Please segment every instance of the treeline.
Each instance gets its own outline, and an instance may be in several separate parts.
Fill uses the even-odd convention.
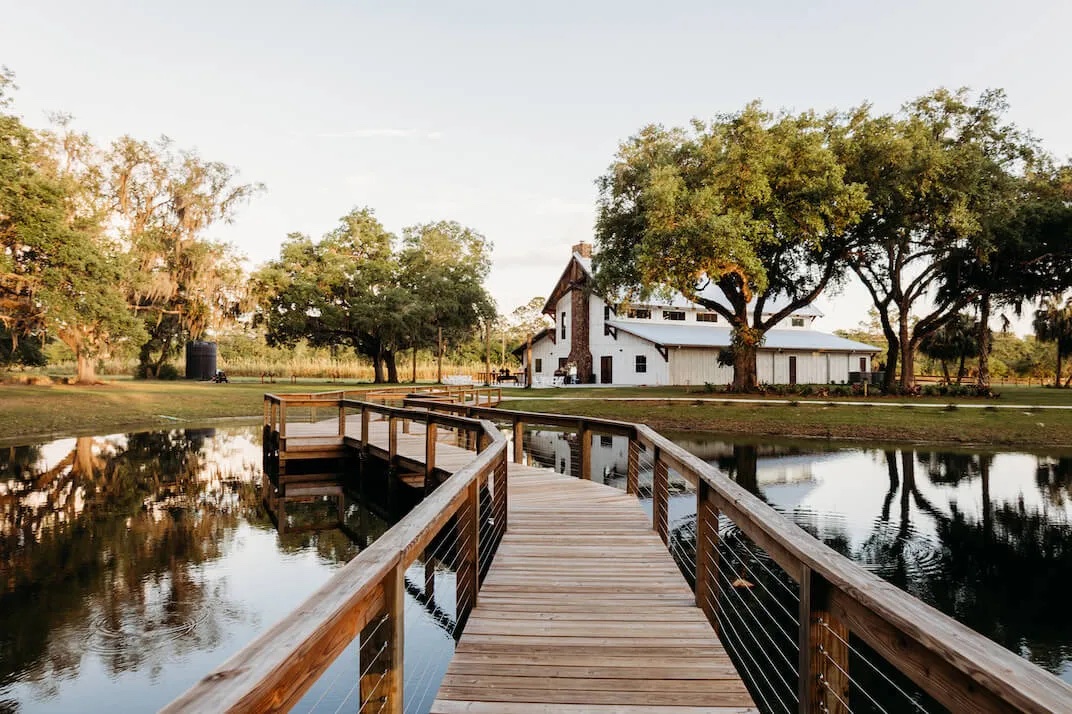
[[[885,354],[887,392],[912,389],[919,352],[934,348],[939,332],[967,314],[979,352],[973,359],[978,386],[988,390],[991,346],[990,319],[1003,312],[1019,313],[1041,298],[1054,299],[1038,319],[1054,327],[1038,332],[1040,339],[1055,340],[1072,321],[1072,307],[1056,298],[1072,288],[1072,167],[1059,165],[1030,134],[1008,121],[1004,93],[937,90],[905,104],[897,113],[880,114],[867,104],[844,111],[773,114],[754,102],[738,112],[682,128],[648,126],[623,143],[608,171],[599,180],[596,275],[605,293],[641,298],[663,287],[673,288],[724,317],[733,327],[731,359],[736,390],[756,388],[756,353],[768,330],[827,291],[853,278],[864,285],[874,306]],[[718,302],[698,293],[712,283],[728,298]],[[787,298],[776,315],[762,309],[775,297]],[[1072,327],[1060,342],[1062,356],[1072,351]]]
[[[66,353],[76,364],[78,382],[94,382],[98,363],[137,357],[137,377],[177,377],[176,363],[187,341],[208,336],[221,340],[221,354],[263,354],[268,373],[280,347],[292,352],[297,346],[332,365],[368,359],[376,381],[399,381],[399,356],[406,350],[414,378],[418,354],[433,354],[440,368],[445,358],[490,362],[492,335],[498,343],[496,364],[502,360],[508,332],[511,350],[519,341],[514,321],[500,317],[483,284],[490,268],[491,244],[479,233],[450,220],[414,225],[395,235],[387,231],[368,208],[354,209],[319,240],[296,232],[285,239],[279,257],[248,275],[235,249],[206,237],[213,225],[232,220],[238,208],[264,188],[258,184],[239,182],[234,168],[205,159],[165,138],[150,142],[125,136],[104,147],[71,128],[69,117],[57,116],[49,130],[33,130],[11,111],[12,73],[0,71],[0,365],[43,365],[49,354]]]
[[[75,357],[79,382],[94,382],[97,361],[118,353],[137,353],[141,376],[157,376],[190,340],[247,310],[240,258],[229,245],[205,239],[205,232],[215,224],[231,220],[236,209],[262,188],[257,184],[240,183],[232,167],[203,159],[193,151],[181,149],[165,137],[151,142],[124,136],[104,147],[71,127],[69,117],[55,115],[51,130],[32,130],[10,111],[13,76],[5,67],[0,72],[0,361],[39,364],[44,361],[43,346],[50,340],[60,340]]]

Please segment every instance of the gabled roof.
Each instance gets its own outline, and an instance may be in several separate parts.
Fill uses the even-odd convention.
[[[547,327],[533,335],[532,344],[534,345],[539,341],[545,338],[550,337],[554,341],[555,327]],[[527,345],[527,341],[522,343],[519,347],[515,348],[511,353],[520,359],[526,350]]]
[[[669,323],[655,323],[647,324],[630,321],[610,320],[607,324],[622,331],[661,346],[717,348],[728,348],[731,343],[730,327],[711,325],[681,325]],[[872,353],[882,352],[880,348],[827,333],[808,329],[772,329],[767,331],[762,348],[813,351],[863,352]]]
[[[555,304],[569,288],[570,282],[584,281],[593,279],[592,260],[574,252],[570,260],[545,304],[543,312],[554,315]],[[679,292],[674,291],[669,299],[653,299],[635,303],[639,305],[650,305],[654,307],[669,307],[683,309],[693,308],[706,309],[687,298]],[[712,282],[698,293],[702,297],[728,307],[730,303],[721,288]],[[768,296],[764,306],[764,314],[772,314],[778,312],[788,305],[790,301],[786,295]],[[797,316],[822,317],[823,313],[813,304],[809,304],[793,311],[792,315]],[[749,303],[749,312],[754,308],[755,299]]]
[[[545,302],[542,313],[554,316],[557,302],[566,293],[576,284],[589,281],[593,278],[591,259],[582,257],[579,253],[574,252],[571,257],[558,281]]]

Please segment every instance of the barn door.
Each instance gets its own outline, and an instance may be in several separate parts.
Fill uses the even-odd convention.
[[[612,364],[613,360],[612,356],[601,356],[600,361],[600,382],[603,384],[609,384],[613,383]]]
[[[789,372],[789,385],[797,385],[797,356],[789,356],[788,360]]]

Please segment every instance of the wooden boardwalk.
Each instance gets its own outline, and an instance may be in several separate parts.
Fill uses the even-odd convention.
[[[440,714],[521,713],[734,714],[758,711],[722,645],[695,602],[694,595],[636,498],[615,488],[511,462],[509,473],[508,525],[431,710]],[[301,458],[301,449],[357,444],[359,424],[347,423],[346,438],[323,434],[335,422],[319,424],[288,424],[294,457]],[[396,449],[399,462],[414,467],[424,462],[424,425],[413,423],[408,434],[398,433]],[[441,434],[436,447],[436,468],[449,472],[468,463],[474,454],[449,442],[449,435]],[[381,456],[388,450],[387,422],[369,424],[370,447]]]
[[[485,580],[431,711],[443,714],[498,712],[663,712],[679,714],[757,711],[729,658],[701,611],[695,605],[691,590],[634,497],[607,486],[539,469],[509,464],[509,525]]]

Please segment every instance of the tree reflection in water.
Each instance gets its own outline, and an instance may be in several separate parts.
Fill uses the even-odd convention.
[[[1034,480],[1039,495],[1021,492],[1018,498],[995,500],[991,494],[992,478],[1013,479],[1021,474],[1007,471],[994,476],[995,454],[887,449],[871,452],[884,465],[887,486],[869,534],[854,538],[846,532],[840,515],[786,505],[786,515],[838,552],[847,555],[893,584],[1054,673],[1069,677],[1072,660],[1072,621],[1062,616],[1065,593],[1072,589],[1072,531],[1067,510],[1072,501],[1072,458],[1037,456]],[[715,462],[737,482],[778,509],[781,505],[762,487],[763,454],[757,459],[755,445],[739,445]],[[693,525],[684,523],[679,537],[688,538]],[[968,492],[972,502],[958,503]]]
[[[229,594],[228,579],[211,572],[212,564],[239,547],[240,528],[275,529],[263,502],[259,430],[252,429],[185,430],[67,439],[39,446],[0,447],[0,711],[56,696],[65,681],[76,679],[91,660],[113,679],[124,672],[140,672],[152,682],[165,678],[186,655],[214,650],[233,628],[256,618],[256,604],[239,601]],[[276,549],[283,553],[316,553],[322,563],[345,563],[387,526],[348,497],[332,505],[337,517],[329,528],[280,533]],[[24,701],[6,700],[17,683]],[[300,508],[317,508],[317,503],[305,503]]]

